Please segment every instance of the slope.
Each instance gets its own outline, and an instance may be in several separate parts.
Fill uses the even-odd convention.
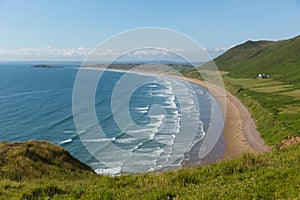
[[[300,36],[291,39],[276,41],[248,41],[240,45],[235,46],[220,56],[213,60],[220,70],[225,72],[223,76],[226,88],[240,99],[249,109],[257,124],[261,135],[269,145],[273,145],[280,144],[282,140],[296,136],[300,136]],[[269,74],[271,78],[263,79],[257,79],[256,76],[261,73]],[[206,63],[199,69],[204,69],[208,67],[210,63]],[[189,72],[189,76],[194,73]]]

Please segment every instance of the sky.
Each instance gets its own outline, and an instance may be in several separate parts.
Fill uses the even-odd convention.
[[[213,58],[231,47],[249,40],[279,40],[294,37],[300,34],[300,0],[225,0],[120,0],[84,0],[43,0],[0,0],[0,60],[28,60],[32,59],[81,60],[89,51],[108,38],[121,32],[132,29],[143,27],[158,27],[170,29],[180,32],[190,37],[206,49]]]

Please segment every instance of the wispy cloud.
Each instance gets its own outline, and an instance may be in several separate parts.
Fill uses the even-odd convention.
[[[99,58],[99,60],[109,60],[116,57],[121,55],[121,51],[117,49],[102,49],[100,48],[93,51],[93,49],[88,47],[70,48],[59,48],[53,47],[47,46],[49,47],[35,48],[7,49],[0,49],[0,59],[3,60],[61,60],[82,60],[88,56],[91,51],[95,58]],[[177,55],[187,55],[191,58],[198,59],[201,61],[208,61],[203,59],[204,57],[207,58],[207,56],[202,56],[199,54],[206,54],[213,58],[221,54],[228,49],[224,47],[216,47],[215,49],[209,50],[203,49],[203,51],[187,49],[168,49],[164,48],[150,49],[139,49],[122,56],[123,59],[128,60],[144,60],[152,59],[171,60],[175,60],[182,59]]]
[[[219,46],[215,48],[214,52],[216,52],[217,53],[226,51],[228,49],[225,47],[221,47]]]
[[[217,46],[216,48],[209,50],[209,53],[212,58],[214,58],[222,54],[229,49],[229,48],[221,46]]]
[[[0,55],[2,56],[6,55],[4,56],[61,56],[65,57],[80,56],[86,56],[91,49],[89,48],[84,47],[74,48],[58,48],[47,46],[49,47],[37,48],[31,48],[11,49],[0,49]]]

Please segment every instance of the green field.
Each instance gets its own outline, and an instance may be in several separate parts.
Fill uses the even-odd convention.
[[[300,104],[299,100],[300,98],[297,86],[290,85],[286,85],[282,82],[270,79],[266,79],[262,80],[258,79],[248,79],[242,78],[240,79],[227,76],[224,79],[228,90],[241,99],[243,103],[247,106],[255,120],[262,137],[263,137],[267,144],[271,146],[279,144],[282,140],[292,136],[300,136],[300,111]]]

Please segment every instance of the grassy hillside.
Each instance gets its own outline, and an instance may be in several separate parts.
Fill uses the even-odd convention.
[[[241,78],[245,78],[254,77],[260,73],[265,73],[270,74],[273,79],[283,82],[286,84],[291,84],[299,87],[300,85],[300,36],[287,40],[278,41],[274,42],[270,41],[248,41],[231,49],[225,53],[214,60],[220,70],[229,71],[233,77]]]
[[[296,136],[300,136],[300,45],[300,36],[288,40],[276,41],[248,41],[229,50],[222,55],[213,60],[222,72],[226,89],[236,96],[247,106],[255,120],[259,131],[268,145],[280,145],[282,140]],[[184,73],[186,76],[201,79],[200,75],[195,70]],[[270,78],[266,79],[260,79],[254,78],[260,73],[270,74]],[[206,63],[199,69],[206,73],[208,66],[212,63]]]
[[[67,151],[60,147],[54,146],[50,143],[45,141],[27,141],[29,142],[13,143],[6,143],[4,142],[0,143],[0,178],[7,179],[16,181],[23,180],[29,180],[33,179],[46,177],[59,178],[63,174],[67,176],[76,178],[77,175],[82,173],[89,172],[93,172],[90,167],[82,163],[78,160],[72,157]]]
[[[202,167],[181,169],[167,172],[142,174],[138,175],[125,175],[118,177],[111,177],[96,175],[86,166],[70,156],[66,151],[61,148],[46,142],[31,141],[29,142],[8,144],[3,142],[0,146],[1,157],[0,172],[0,199],[296,199],[300,198],[300,145],[278,150],[262,155],[245,154],[242,158],[231,161],[223,162],[208,166]]]

